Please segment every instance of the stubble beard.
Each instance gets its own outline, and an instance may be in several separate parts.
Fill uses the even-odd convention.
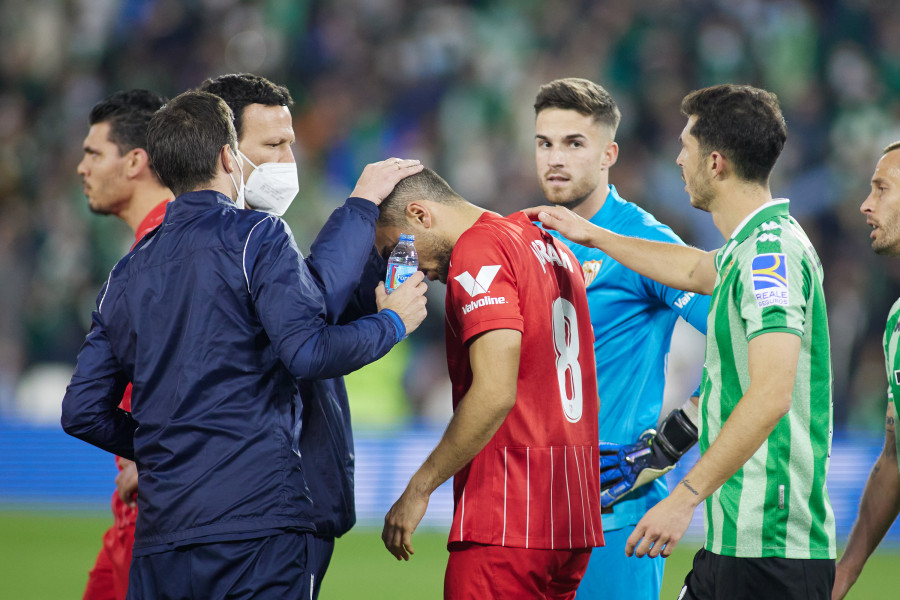
[[[891,222],[889,226],[880,226],[881,236],[872,241],[872,249],[876,254],[884,256],[900,256],[900,236],[897,235],[897,227],[895,222]]]
[[[709,180],[704,180],[697,176],[693,181],[688,184],[688,190],[691,206],[705,212],[711,212],[710,208],[714,199],[714,193]]]
[[[453,248],[453,244],[448,241],[433,235],[429,234],[421,237],[421,241],[415,243],[420,246],[421,250],[426,250],[429,255],[434,257],[435,264],[434,271],[437,273],[439,282],[446,284],[448,278],[452,252]]]
[[[94,214],[101,215],[105,215],[116,214],[111,205],[106,205],[96,204],[89,195],[88,200],[88,204],[90,212]]]
[[[706,196],[690,195],[690,202],[691,206],[702,211],[706,212],[710,212],[711,199]]]
[[[573,210],[584,202],[587,198],[591,196],[596,187],[589,189],[586,184],[579,184],[574,186],[568,190],[553,190],[547,185],[546,181],[542,180],[541,187],[547,201],[554,205],[561,206]]]

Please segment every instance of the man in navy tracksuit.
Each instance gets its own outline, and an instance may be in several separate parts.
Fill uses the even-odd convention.
[[[388,297],[381,286],[376,290],[377,313],[342,325],[330,325],[321,285],[302,258],[287,225],[277,216],[236,208],[242,183],[231,111],[218,96],[190,91],[171,101],[153,117],[147,136],[152,166],[178,197],[169,206],[164,221],[116,265],[100,294],[92,324],[63,403],[62,425],[70,434],[138,463],[141,491],[129,590],[129,598],[314,598],[331,552],[316,535],[313,501],[303,466],[316,461],[315,448],[301,448],[304,409],[297,380],[313,381],[341,376],[381,357],[425,318],[424,282],[419,274]],[[378,204],[399,179],[420,169],[414,161],[390,161],[368,166],[370,185],[356,194]],[[349,243],[371,234],[371,227],[349,202],[328,231]],[[133,382],[132,415],[116,408],[128,380]],[[331,293],[350,294],[355,286],[347,285]]]
[[[343,377],[300,381],[304,435],[300,439],[300,457],[315,456],[315,460],[302,460],[307,483],[312,497],[312,515],[318,537],[332,540],[350,530],[356,520],[354,497],[354,450],[348,398]],[[198,89],[221,97],[233,112],[244,179],[248,186],[244,192],[247,207],[282,214],[283,208],[271,209],[272,199],[255,193],[253,177],[260,178],[267,165],[289,163],[296,168],[291,147],[295,139],[290,111],[293,101],[288,89],[265,78],[251,73],[235,73],[205,80]],[[348,218],[329,220],[313,243],[307,263],[314,278],[320,282],[325,296],[326,320],[329,324],[342,323],[376,312],[374,289],[385,274],[386,262],[374,248],[374,223],[378,216],[378,206],[373,202],[352,197],[335,213],[350,212],[349,218],[362,220],[362,232],[354,237],[341,234]],[[282,197],[286,205],[294,198]]]

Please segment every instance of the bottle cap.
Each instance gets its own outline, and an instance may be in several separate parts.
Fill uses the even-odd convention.
[[[414,234],[409,234],[401,233],[399,240],[399,242],[414,242]]]

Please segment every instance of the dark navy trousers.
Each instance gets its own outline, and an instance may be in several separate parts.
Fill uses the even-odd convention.
[[[309,532],[288,532],[255,539],[190,545],[164,552],[132,558],[127,600],[234,600],[243,599],[266,600],[316,600],[334,548],[334,538],[319,538]]]

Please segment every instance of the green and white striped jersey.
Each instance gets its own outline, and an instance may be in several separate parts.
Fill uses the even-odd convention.
[[[821,263],[805,233],[788,212],[788,200],[774,200],[748,215],[716,257],[717,278],[709,312],[705,368],[701,393],[700,451],[705,452],[717,437],[723,425],[749,387],[748,348],[750,339],[769,332],[788,332],[801,336],[801,350],[789,413],[783,417],[756,453],[705,502],[706,549],[717,554],[740,557],[766,557],[832,559],[836,557],[834,517],[826,488],[832,433],[832,378],[829,335],[822,281]]]
[[[900,429],[897,422],[897,417],[900,413],[898,406],[900,399],[900,353],[897,348],[900,344],[900,298],[893,305],[889,313],[883,340],[886,364],[886,369],[888,381],[888,400],[894,404],[895,426],[895,446],[900,461]]]

